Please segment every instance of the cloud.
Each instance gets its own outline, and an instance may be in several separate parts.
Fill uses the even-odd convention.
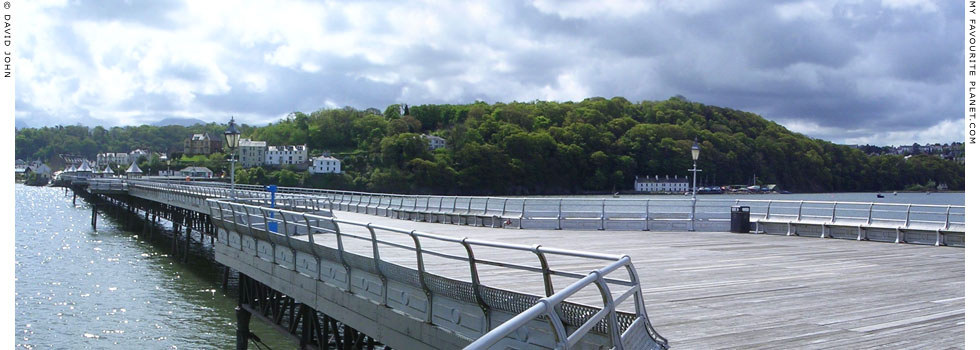
[[[593,96],[623,96],[632,101],[661,100],[680,93],[696,101],[755,112],[811,136],[844,143],[862,139],[885,143],[946,142],[963,139],[948,126],[963,104],[960,88],[962,4],[921,0],[771,2],[594,0],[468,3],[431,1],[419,4],[388,1],[354,2],[286,0],[272,4],[258,1],[175,1],[155,2],[28,2],[18,9],[22,22],[32,24],[18,39],[16,95],[18,120],[30,119],[33,126],[96,121],[110,125],[142,123],[169,116],[224,122],[231,114],[247,123],[264,123],[292,112],[344,106],[382,108],[393,103],[417,104],[547,100],[574,101]]]

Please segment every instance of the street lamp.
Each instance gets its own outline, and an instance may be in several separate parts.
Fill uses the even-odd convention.
[[[696,136],[691,148],[691,153],[693,161],[693,169],[688,170],[693,172],[692,200],[691,223],[689,230],[694,232],[696,203],[697,187],[696,175],[699,170],[697,168],[697,161],[699,156],[700,150],[698,143],[697,136]]]
[[[231,177],[231,184],[232,198],[236,200],[235,191],[234,169],[235,155],[235,151],[238,146],[241,133],[236,126],[233,117],[232,117],[224,134],[226,146],[230,149]]]

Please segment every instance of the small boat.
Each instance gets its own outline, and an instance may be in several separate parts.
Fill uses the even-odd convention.
[[[883,195],[879,193],[879,194],[876,195],[878,199],[879,198],[884,198],[884,195]]]
[[[899,195],[898,194],[897,191],[893,192],[894,197],[895,196]]]
[[[619,198],[619,192],[615,192],[613,195],[613,198]]]

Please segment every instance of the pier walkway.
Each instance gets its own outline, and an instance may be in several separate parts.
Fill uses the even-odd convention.
[[[453,236],[473,238],[629,255],[637,267],[649,315],[658,332],[668,338],[673,349],[856,349],[877,347],[946,349],[964,347],[965,293],[965,249],[916,245],[898,245],[889,243],[717,232],[662,232],[571,230],[510,230],[413,222],[413,227],[424,231]],[[341,218],[384,225],[398,225],[402,220],[337,210],[336,215]],[[512,280],[504,287],[520,287],[522,280]]]
[[[231,196],[222,185],[166,185],[142,181],[93,181],[90,191],[115,196],[131,196],[201,213],[216,227],[215,259],[319,312],[323,312],[395,348],[604,348],[657,349],[666,346],[694,349],[841,348],[897,347],[902,348],[962,348],[964,344],[964,249],[942,245],[965,242],[965,228],[950,219],[951,207],[930,214],[941,219],[920,219],[927,229],[912,222],[912,205],[907,206],[905,218],[882,218],[878,234],[858,222],[855,240],[788,237],[784,234],[824,236],[823,228],[805,230],[802,201],[795,216],[772,213],[752,220],[760,232],[768,225],[782,225],[782,235],[739,234],[707,231],[607,230],[580,227],[500,229],[507,216],[477,214],[471,197],[466,213],[474,214],[463,223],[458,200],[447,211],[439,199],[441,213],[403,217],[384,196],[334,197],[316,193],[289,193],[277,198],[275,210],[259,189],[247,187]],[[927,245],[870,242],[865,240],[904,242],[905,228],[933,234],[918,238]],[[868,225],[876,213],[873,204],[867,208]],[[833,224],[838,215],[836,202],[829,215]],[[597,222],[604,226],[605,202]],[[525,202],[517,220],[528,216]],[[488,203],[481,212],[493,212]]]

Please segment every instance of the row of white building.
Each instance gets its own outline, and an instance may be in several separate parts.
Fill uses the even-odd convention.
[[[142,149],[136,149],[128,153],[122,152],[115,153],[111,152],[97,154],[95,163],[96,167],[101,168],[110,165],[127,165],[137,161],[140,157],[144,157],[148,159],[153,155],[153,153]],[[157,154],[162,160],[166,160],[167,154]]]
[[[246,168],[260,166],[273,166],[304,165],[310,160],[312,164],[307,168],[310,173],[341,173],[341,162],[336,158],[324,155],[309,159],[308,154],[308,149],[306,145],[296,145],[268,146],[266,141],[256,141],[249,139],[240,139],[237,151],[237,157],[242,167]]]
[[[662,178],[657,175],[653,177],[647,176],[642,177],[636,176],[634,184],[634,190],[640,192],[671,193],[684,193],[689,191],[690,187],[687,176],[681,179],[676,175],[672,178],[666,175]]]

